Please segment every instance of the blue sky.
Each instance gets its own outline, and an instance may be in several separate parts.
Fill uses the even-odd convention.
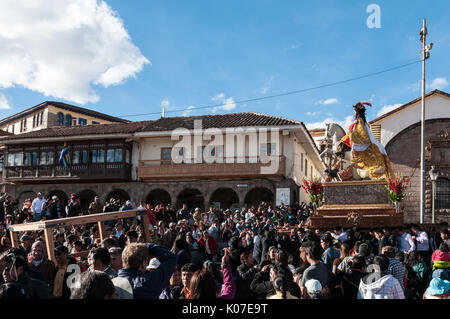
[[[352,112],[351,105],[361,100],[372,101],[373,107],[366,113],[369,120],[375,118],[382,110],[389,110],[420,96],[421,63],[401,69],[352,82],[283,97],[239,104],[233,102],[312,87],[372,73],[420,59],[419,31],[424,17],[428,20],[428,42],[435,43],[427,64],[428,91],[435,88],[450,92],[450,12],[447,1],[341,1],[197,0],[193,1],[149,0],[106,0],[107,4],[115,13],[96,0],[77,0],[85,5],[77,9],[76,0],[62,0],[49,13],[44,5],[57,0],[40,0],[31,8],[25,0],[10,2],[3,12],[6,19],[11,18],[17,24],[0,34],[0,39],[10,50],[0,49],[0,57],[9,61],[0,66],[9,69],[0,76],[0,119],[47,100],[57,100],[89,108],[116,116],[160,112],[162,103],[166,103],[168,111],[230,102],[227,107],[165,114],[170,116],[254,111],[298,120],[316,127],[325,121],[335,121],[346,125]],[[381,28],[367,28],[366,21],[370,14],[365,10],[372,2],[381,8]],[[123,117],[130,120],[157,119],[161,114]],[[56,21],[48,32],[46,21]],[[31,32],[19,32],[26,25]]]

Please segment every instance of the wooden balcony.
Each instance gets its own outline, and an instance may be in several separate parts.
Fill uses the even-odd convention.
[[[121,180],[131,180],[131,164],[119,163],[97,163],[93,164],[80,164],[72,165],[68,168],[64,168],[60,166],[22,166],[4,167],[4,180],[12,182],[25,182],[30,181],[34,182],[41,181],[51,181],[84,180],[88,181],[91,180]]]
[[[244,178],[267,177],[272,177],[276,176],[281,177],[285,176],[286,165],[284,156],[279,156],[279,163],[273,163],[274,170],[268,170],[270,163],[262,163],[254,158],[253,162],[249,157],[245,158],[243,163],[238,163],[236,159],[233,163],[186,163],[176,164],[171,161],[149,160],[139,162],[138,177],[144,180],[173,179],[185,179],[200,178],[205,179],[214,178]]]

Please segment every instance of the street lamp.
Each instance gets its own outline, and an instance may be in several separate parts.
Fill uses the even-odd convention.
[[[439,175],[437,170],[435,170],[434,166],[431,166],[431,171],[430,169],[429,174],[432,184],[432,222],[434,225],[435,221],[435,198],[436,186],[436,182],[438,175]]]

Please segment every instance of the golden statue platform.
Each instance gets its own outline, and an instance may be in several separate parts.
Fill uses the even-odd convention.
[[[388,198],[385,188],[386,181],[354,180],[356,181],[330,182],[323,183],[324,191],[324,205],[318,208],[316,214],[311,216],[307,224],[315,228],[331,229],[337,226],[347,228],[355,226],[362,228],[371,228],[388,226],[395,227],[403,225],[403,211],[397,213],[395,208]]]

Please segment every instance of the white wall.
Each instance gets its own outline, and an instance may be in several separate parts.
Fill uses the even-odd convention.
[[[421,103],[419,100],[418,102],[395,114],[381,120],[381,142],[385,147],[390,140],[407,127],[421,121]],[[426,120],[440,118],[450,118],[450,98],[444,97],[441,95],[436,94],[426,98],[425,111],[425,116]]]

